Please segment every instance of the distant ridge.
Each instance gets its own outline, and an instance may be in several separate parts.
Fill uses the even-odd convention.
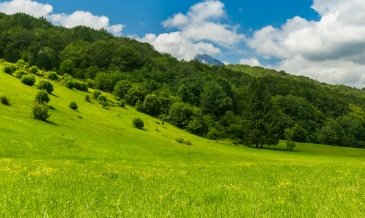
[[[201,63],[209,65],[218,66],[222,66],[226,65],[222,62],[214,58],[209,55],[205,54],[199,54],[193,59],[200,62]]]

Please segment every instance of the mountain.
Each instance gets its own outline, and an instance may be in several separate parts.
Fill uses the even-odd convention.
[[[209,65],[218,66],[222,66],[226,65],[222,62],[206,54],[199,54],[193,59],[200,62],[201,63]]]

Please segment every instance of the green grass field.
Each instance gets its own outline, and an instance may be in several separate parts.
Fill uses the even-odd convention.
[[[124,109],[113,107],[107,110],[96,103],[88,103],[84,101],[85,93],[71,90],[57,84],[50,103],[53,108],[48,123],[32,120],[31,107],[37,88],[24,85],[16,78],[0,72],[0,94],[9,97],[11,106],[0,105],[0,217],[365,217],[365,151],[361,150],[310,144],[298,144],[295,152],[285,152],[283,142],[274,150],[263,149],[259,150],[241,146],[235,146],[227,142],[212,141],[191,135],[168,124],[160,125],[156,119],[137,112],[131,108]],[[145,121],[145,130],[139,130],[133,127],[132,120],[138,116]],[[76,112],[67,107],[71,101],[76,101],[80,109]],[[192,146],[176,143],[179,136],[192,142]]]

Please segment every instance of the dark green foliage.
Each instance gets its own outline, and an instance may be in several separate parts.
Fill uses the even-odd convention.
[[[143,85],[139,84],[136,84],[131,87],[126,96],[126,102],[130,105],[135,106],[139,100],[139,102],[144,102],[144,99],[147,94],[147,90],[146,89]]]
[[[54,91],[54,89],[52,83],[48,81],[44,80],[43,80],[39,82],[37,86],[38,89],[40,90],[44,90],[50,94]]]
[[[295,139],[293,138],[295,138],[296,127],[292,127],[294,128],[289,128],[285,129],[286,146],[288,151],[293,151],[296,146]]]
[[[50,102],[50,99],[47,91],[43,90],[40,90],[37,94],[35,98],[35,102],[41,104],[45,104]]]
[[[11,75],[12,74],[16,71],[16,67],[13,65],[6,65],[5,67],[4,65],[3,71],[6,73]]]
[[[126,106],[126,102],[124,100],[120,100],[119,102],[119,106],[123,108],[127,107]]]
[[[131,88],[132,87],[132,83],[130,81],[126,80],[121,80],[115,85],[113,93],[117,98],[121,99],[125,99],[126,96],[128,92]]]
[[[72,102],[69,104],[69,108],[71,108],[73,110],[77,110],[78,108],[78,106],[76,102]]]
[[[90,95],[86,95],[84,99],[86,102],[91,102],[91,98]]]
[[[141,109],[143,110],[141,111],[152,116],[156,116],[160,115],[161,109],[161,102],[159,98],[155,95],[153,94],[151,94],[146,96]]]
[[[233,106],[232,99],[229,97],[227,95],[219,84],[215,82],[208,82],[205,86],[202,94],[201,95],[201,107],[203,112],[208,114],[212,114],[216,116],[217,117],[224,115],[226,111],[231,110]]]
[[[41,120],[41,121],[45,121],[49,118],[48,109],[49,109],[48,105],[41,103],[35,102],[32,107],[32,111],[34,119]]]
[[[0,103],[4,105],[9,106],[10,104],[10,102],[6,96],[0,96]]]
[[[138,129],[143,129],[144,127],[144,121],[143,120],[139,118],[135,118],[134,120],[133,118],[133,126]]]
[[[39,70],[37,66],[33,66],[29,68],[29,72],[33,74],[38,75],[38,72]]]
[[[24,75],[23,77],[22,75],[21,81],[22,83],[29,86],[33,86],[34,85],[36,81],[34,76],[32,75]]]
[[[21,78],[25,75],[27,75],[27,72],[24,70],[17,70],[14,72],[14,76],[20,79]]]
[[[48,79],[55,81],[59,79],[59,75],[58,77],[57,73],[53,72],[48,72],[46,75]]]
[[[97,99],[97,101],[101,104],[103,108],[107,108],[109,106],[108,99],[103,95],[99,95]]]
[[[273,105],[271,95],[265,84],[259,79],[254,79],[249,86],[249,94],[248,98],[247,109],[245,112],[245,119],[247,123],[246,129],[245,142],[250,145],[253,145],[257,147],[262,147],[265,145],[277,145],[279,137],[276,134],[276,111]]]
[[[94,99],[98,99],[98,97],[102,94],[100,90],[94,90],[92,94],[92,95]]]
[[[88,91],[88,87],[86,83],[85,82],[77,81],[73,81],[73,88],[77,89],[77,90],[86,92]]]

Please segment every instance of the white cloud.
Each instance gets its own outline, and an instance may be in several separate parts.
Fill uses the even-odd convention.
[[[241,64],[253,66],[262,66],[262,65],[258,59],[256,58],[248,58],[246,59],[240,59],[239,63]]]
[[[291,72],[303,74],[317,79],[323,81],[333,83],[345,83],[349,85],[360,86],[365,85],[365,43],[365,5],[363,0],[314,0],[312,7],[320,16],[320,21],[310,21],[299,17],[295,17],[287,21],[284,25],[279,28],[268,26],[256,31],[248,43],[249,47],[253,49],[259,54],[264,57],[273,57],[281,60],[276,67]]]
[[[53,7],[51,6],[52,5],[39,3],[31,0],[11,0],[13,1],[9,1],[1,3],[0,4],[0,12],[7,14],[14,14],[20,12],[22,12],[38,18],[41,17],[47,16],[49,14],[53,11]]]
[[[156,35],[146,34],[143,38],[139,38],[139,40],[152,44],[158,51],[170,54],[179,59],[191,60],[198,54],[205,53],[210,55],[214,55],[220,53],[222,48],[231,48],[238,43],[243,42],[245,36],[237,32],[238,27],[225,24],[220,22],[226,15],[223,2],[216,0],[207,0],[193,5],[186,14],[178,13],[162,22],[162,25],[166,28],[171,28],[175,31],[158,35]]]
[[[97,30],[104,29],[111,33],[115,35],[121,35],[124,25],[119,24],[115,25],[110,25],[109,17],[103,16],[98,16],[86,11],[76,11],[70,14],[57,14],[53,13],[53,9],[52,5],[40,3],[32,0],[12,0],[0,4],[0,12],[7,14],[12,14],[22,12],[38,18],[40,17],[44,17],[51,22],[56,25],[63,26],[67,28],[72,28],[78,26],[86,26]]]

